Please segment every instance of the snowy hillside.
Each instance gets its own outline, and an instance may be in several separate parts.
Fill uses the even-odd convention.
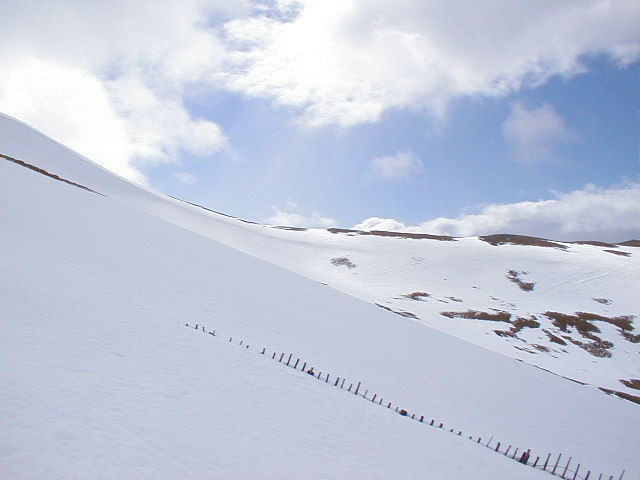
[[[551,478],[468,440],[468,435],[531,449],[534,457],[561,453],[595,472],[638,477],[638,406],[498,353],[504,352],[595,385],[623,391],[619,379],[636,378],[637,345],[626,338],[636,333],[620,320],[585,319],[601,331],[567,326],[562,335],[544,312],[589,312],[611,319],[636,313],[638,254],[629,246],[606,247],[630,256],[609,253],[592,244],[562,247],[494,246],[477,239],[436,240],[394,238],[315,230],[297,231],[253,225],[204,210],[126,182],[12,119],[0,116],[0,153],[33,166],[2,159],[2,263],[3,301],[0,424],[0,473],[5,478],[523,478]],[[320,370],[355,381],[389,401],[444,424],[443,430],[427,426],[280,364],[260,352],[263,346],[271,352],[293,353]],[[568,340],[562,347],[543,331],[588,343],[578,329],[612,343],[610,357],[596,357]],[[439,312],[494,311],[506,311],[511,322],[463,319],[456,313],[446,317]],[[517,329],[516,318],[534,315],[541,326],[501,337],[491,330]],[[216,337],[185,327],[184,323],[204,325],[217,331]],[[529,353],[513,346],[531,350],[534,343],[557,351]],[[533,290],[522,290],[517,281],[536,283]],[[86,188],[52,179],[46,172]],[[419,317],[393,313],[373,303]],[[249,349],[236,345],[238,338],[251,345]]]

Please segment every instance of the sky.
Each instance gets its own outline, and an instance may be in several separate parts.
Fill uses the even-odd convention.
[[[414,231],[458,236],[513,233],[567,240],[621,241],[640,237],[640,167],[638,155],[640,4],[630,0],[494,0],[490,2],[411,0],[305,0],[253,1],[247,0],[29,1],[0,3],[3,47],[0,51],[0,111],[27,123],[119,175],[170,195],[248,220],[281,225]]]

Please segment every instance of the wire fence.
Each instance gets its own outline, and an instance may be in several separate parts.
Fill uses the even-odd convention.
[[[444,422],[414,412],[386,400],[383,396],[364,387],[361,381],[348,380],[344,377],[333,375],[325,371],[315,370],[315,366],[291,353],[268,351],[266,347],[252,347],[243,340],[235,340],[230,336],[228,342],[241,346],[248,350],[255,350],[262,355],[269,356],[275,361],[286,367],[295,369],[331,386],[338,388],[399,414],[399,415],[431,427],[442,429],[460,437],[464,437],[475,443],[520,463],[525,466],[543,471],[563,479],[574,480],[623,480],[625,469],[621,472],[619,476],[599,474],[596,478],[596,473],[584,468],[570,456],[566,463],[561,453],[556,456],[550,453],[539,455],[532,454],[530,449],[522,449],[514,445],[501,442],[496,440],[492,436],[485,444],[481,437],[468,436],[456,428],[445,427]],[[185,322],[185,326],[221,339],[227,338],[215,330],[207,330],[204,325],[199,324],[191,325]]]

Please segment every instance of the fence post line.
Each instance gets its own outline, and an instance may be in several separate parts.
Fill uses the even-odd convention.
[[[272,355],[272,359],[275,359],[276,352],[275,354],[275,351]]]
[[[578,472],[580,468],[580,464],[579,462],[577,466],[572,480],[575,480],[577,477]]]
[[[389,408],[389,410],[391,406],[391,402],[389,402],[387,408]]]
[[[598,480],[602,480],[602,472],[599,476]]]
[[[307,365],[305,361],[304,364],[302,368],[302,371],[306,371],[306,365]]]
[[[516,447],[513,454],[511,458],[514,459],[515,459],[515,457],[519,449],[519,447]]]
[[[355,391],[355,395],[357,395],[360,387],[361,386],[361,382],[358,382],[358,384]]]
[[[319,371],[318,373],[318,377],[316,378],[320,379],[320,377],[322,373],[322,372]]]
[[[351,388],[353,387],[353,383],[351,383],[348,389],[349,392],[351,392]]]
[[[363,393],[363,398],[366,398],[367,392],[368,394],[368,390],[367,388],[364,394]]]
[[[261,354],[265,354],[265,352],[266,348],[264,346],[261,353]]]
[[[286,364],[288,367],[291,360],[292,356],[291,352],[286,363]]]
[[[243,340],[241,340],[239,345],[242,345],[243,344]]]
[[[546,468],[551,454],[549,453],[546,460],[545,461],[543,469],[543,471],[546,471]]]
[[[232,337],[230,337],[229,342],[232,342]]]
[[[430,424],[432,427],[434,423],[434,419],[432,419],[430,423]]]
[[[481,441],[481,437],[479,437],[477,441],[477,443],[480,443]]]
[[[560,453],[554,467],[552,471],[552,474],[555,474],[555,471],[557,467],[561,457],[561,453]]]
[[[424,420],[424,418],[423,414],[420,418],[420,419],[421,424]]]
[[[587,474],[584,480],[588,480],[591,472],[590,469],[587,473]]]
[[[375,401],[377,394],[374,394],[372,398],[372,402],[376,402]]]
[[[413,413],[411,417],[413,419],[415,419],[415,413]]]
[[[398,411],[398,407],[396,406],[395,408],[395,412],[397,412]]]
[[[344,385],[344,384],[346,380],[347,379],[343,378],[341,383],[340,388],[343,389]]]
[[[501,444],[499,443],[501,442],[497,442],[497,444],[495,450],[497,453],[499,450],[499,448]]]
[[[443,422],[440,423],[438,428],[443,428]]]
[[[562,478],[564,479],[565,475],[567,471],[572,458],[573,457],[569,457],[569,459],[561,477]]]
[[[326,378],[325,383],[328,383],[329,377],[329,375],[328,372]]]
[[[489,440],[486,445],[486,447],[490,447],[489,446],[494,437],[492,436]]]
[[[533,468],[535,468],[540,458],[541,457],[537,456],[535,461],[533,465]]]
[[[378,404],[381,405],[382,403],[383,398],[381,397]]]
[[[625,470],[623,470],[619,478],[619,480],[622,480],[623,477],[625,472],[627,471]]]
[[[297,367],[298,365],[300,360],[299,357],[296,361],[296,362],[293,368],[296,369],[297,369]]]
[[[506,451],[504,455],[507,456],[511,448],[511,446],[510,444]]]
[[[195,329],[197,330],[199,325],[200,324],[196,324]]]
[[[334,386],[337,386],[339,382],[340,378],[341,377],[337,377],[336,381],[335,382]]]

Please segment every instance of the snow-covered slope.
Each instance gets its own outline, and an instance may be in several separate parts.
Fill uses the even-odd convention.
[[[116,177],[13,120],[1,118],[0,151],[100,193],[89,192],[2,159],[2,269],[3,299],[0,428],[0,473],[6,478],[479,478],[545,478],[546,474],[524,467],[466,439],[470,434],[532,449],[534,455],[563,452],[595,471],[614,473],[626,468],[629,479],[638,474],[637,406],[454,337],[309,279],[327,275],[348,294],[361,263],[349,249],[355,268],[323,261],[341,256],[335,243],[363,240],[362,251],[372,254],[371,237],[353,237],[325,232],[297,232],[254,226],[216,215],[145,190]],[[263,346],[272,351],[294,353],[320,370],[357,381],[393,402],[464,432],[460,437],[423,425],[281,365],[258,353]],[[275,266],[277,249],[287,249],[288,269],[299,269],[307,278]],[[184,327],[184,322],[204,324],[220,333],[216,338]],[[229,335],[255,346],[247,350],[225,340]]]

